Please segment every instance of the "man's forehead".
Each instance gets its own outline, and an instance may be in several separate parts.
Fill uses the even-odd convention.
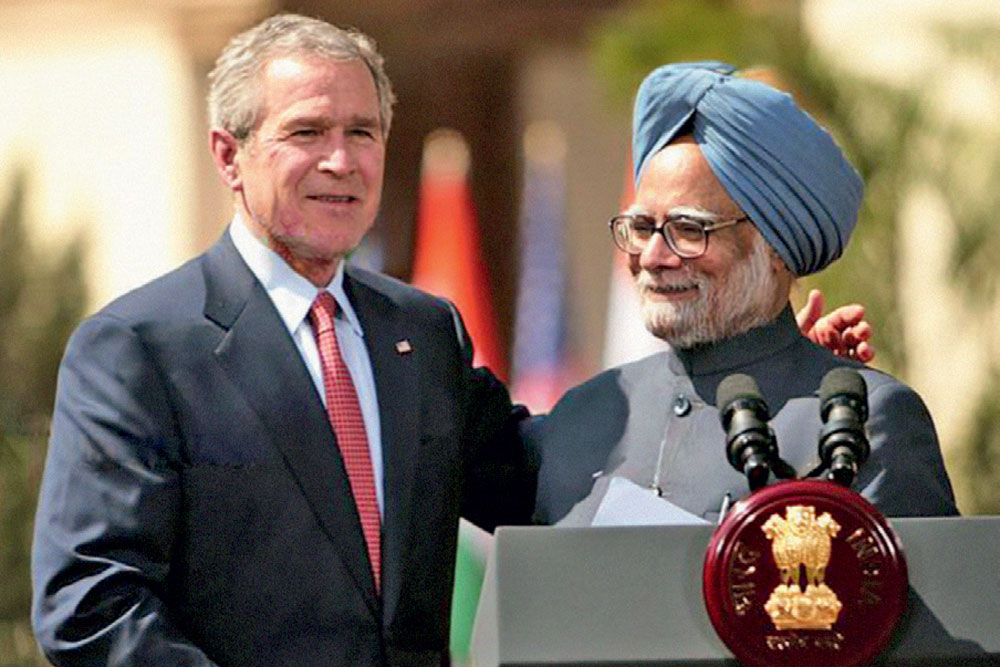
[[[301,52],[278,53],[266,60],[259,71],[259,79],[266,83],[279,85],[297,83],[304,77],[312,79],[357,77],[359,81],[370,83],[373,91],[377,90],[373,74],[362,59],[354,58],[339,58],[317,53]]]
[[[271,76],[277,78],[288,78],[304,73],[306,66],[303,57],[290,54],[284,54],[270,59],[265,66],[264,70]]]
[[[362,60],[354,59],[338,59],[306,54],[292,54],[275,57],[265,64],[258,77],[260,108],[265,115],[278,114],[271,120],[279,120],[291,116],[327,113],[331,102],[341,115],[348,116],[357,122],[380,125],[378,94],[371,72]]]
[[[737,213],[740,209],[716,177],[698,145],[692,140],[677,139],[656,153],[647,163],[636,190],[635,205],[665,214],[672,209],[682,207],[718,214],[728,215]]]
[[[714,179],[714,175],[700,145],[691,137],[686,135],[675,139],[666,145],[654,154],[646,169],[646,173],[656,165],[661,171],[665,169],[675,174],[682,174],[701,180],[706,178]]]

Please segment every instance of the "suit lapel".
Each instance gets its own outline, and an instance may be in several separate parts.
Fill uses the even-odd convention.
[[[226,331],[215,351],[218,361],[242,390],[247,401],[264,424],[312,508],[321,526],[335,545],[345,566],[352,575],[373,613],[380,614],[373,578],[367,561],[363,535],[345,470],[325,411],[295,344],[266,293],[240,257],[227,234],[206,255],[206,316]]]
[[[379,407],[384,474],[384,510],[382,554],[382,596],[386,619],[391,617],[403,583],[400,576],[408,542],[412,515],[412,496],[420,442],[418,374],[419,349],[401,352],[396,347],[400,341],[414,344],[412,328],[405,320],[403,310],[387,296],[358,280],[349,267],[343,285],[360,321],[373,370]]]

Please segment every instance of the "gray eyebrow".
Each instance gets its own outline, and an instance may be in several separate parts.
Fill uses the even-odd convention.
[[[678,206],[669,210],[665,219],[675,219],[681,217],[703,222],[715,222],[720,220],[724,217],[718,213],[691,206]],[[633,205],[624,211],[623,214],[634,215],[644,215],[654,218],[658,217],[646,209],[637,205]]]
[[[717,221],[724,217],[717,213],[696,207],[684,206],[672,208],[667,214],[667,219],[671,219],[681,217],[688,218],[700,221],[711,222]]]

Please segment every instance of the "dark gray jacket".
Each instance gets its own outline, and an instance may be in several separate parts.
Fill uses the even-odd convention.
[[[566,393],[547,418],[535,421],[525,433],[540,462],[535,521],[545,523],[589,524],[613,477],[624,477],[644,486],[651,486],[659,469],[658,484],[665,499],[703,518],[715,520],[726,491],[736,500],[749,492],[745,478],[728,464],[715,396],[719,382],[732,373],[745,373],[755,378],[769,406],[781,456],[803,475],[819,465],[817,442],[820,425],[818,390],[823,376],[835,366],[855,366],[867,382],[870,408],[868,427],[872,455],[860,470],[854,488],[888,516],[917,516],[958,514],[930,415],[917,393],[888,375],[834,355],[800,335],[789,307],[774,322],[720,343],[679,351],[668,351],[605,372]]]

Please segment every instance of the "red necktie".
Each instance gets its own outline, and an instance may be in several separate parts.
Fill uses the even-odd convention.
[[[334,329],[334,316],[338,307],[331,294],[325,291],[318,294],[310,309],[309,315],[318,347],[322,368],[327,411],[347,473],[363,530],[377,589],[380,585],[380,519],[373,471],[365,427],[356,391],[350,374],[340,352]]]

